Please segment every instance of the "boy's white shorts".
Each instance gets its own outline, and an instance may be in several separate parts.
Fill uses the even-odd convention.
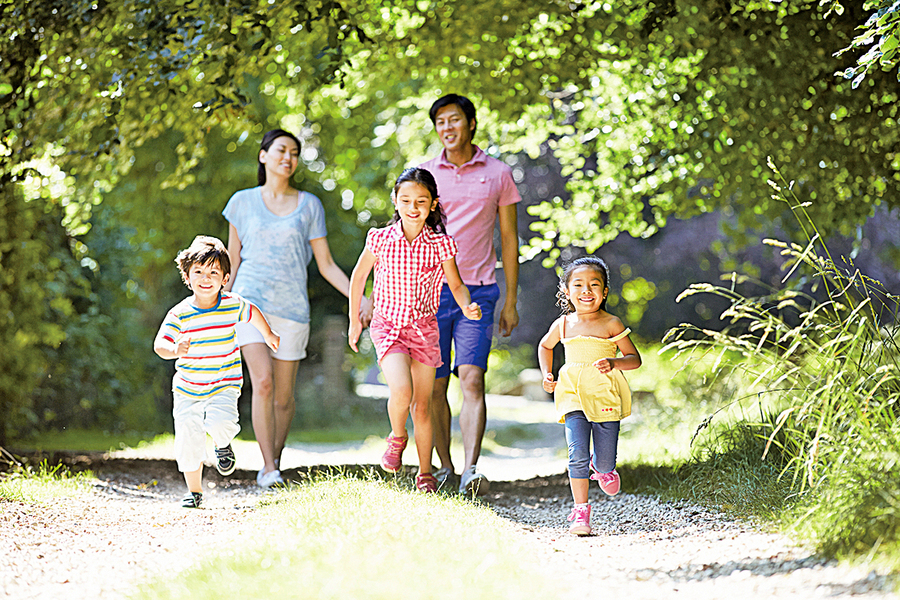
[[[265,315],[272,330],[280,336],[279,348],[277,352],[273,352],[269,349],[270,356],[275,359],[286,361],[298,361],[304,359],[307,355],[306,350],[309,338],[310,328],[309,323],[302,323],[271,315]],[[242,347],[247,344],[256,343],[266,344],[264,338],[256,327],[247,322],[236,324],[235,330],[238,345]]]
[[[175,456],[180,472],[190,472],[199,469],[203,464],[206,454],[206,433],[211,436],[216,447],[228,446],[240,430],[237,401],[240,394],[240,388],[228,387],[210,397],[198,400],[173,390],[173,413],[175,433]]]

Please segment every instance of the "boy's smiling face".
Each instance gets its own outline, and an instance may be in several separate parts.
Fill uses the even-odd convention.
[[[213,260],[206,264],[195,263],[191,265],[188,275],[188,284],[194,294],[198,307],[203,308],[214,306],[218,299],[219,293],[229,278],[229,274],[225,273],[217,261]]]

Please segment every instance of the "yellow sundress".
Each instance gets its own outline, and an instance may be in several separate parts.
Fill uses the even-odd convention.
[[[564,423],[566,414],[573,411],[582,410],[590,422],[600,422],[619,421],[631,414],[631,393],[626,379],[620,370],[614,369],[607,373],[602,373],[592,364],[597,360],[603,358],[615,358],[618,351],[616,343],[630,333],[630,328],[611,338],[603,338],[581,335],[566,339],[564,330],[565,318],[560,321],[560,338],[565,350],[565,363],[560,370],[554,394],[555,407],[559,415],[559,422]]]

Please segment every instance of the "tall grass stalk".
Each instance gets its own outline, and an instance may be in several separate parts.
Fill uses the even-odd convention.
[[[897,342],[898,297],[887,291],[883,285],[860,272],[850,259],[835,260],[793,189],[770,161],[776,179],[769,181],[777,198],[787,202],[807,239],[801,244],[768,239],[763,243],[778,250],[785,260],[782,287],[751,298],[737,289],[742,284],[760,283],[735,273],[725,276],[723,285],[693,284],[678,299],[708,292],[726,299],[730,305],[720,316],[728,325],[722,332],[683,324],[666,333],[666,348],[689,360],[698,356],[714,356],[722,372],[742,380],[741,388],[777,416],[753,424],[766,441],[764,456],[775,448],[786,460],[784,470],[803,497],[804,515],[801,519],[820,524],[812,528],[824,546],[837,554],[841,549],[855,554],[877,546],[898,544],[900,515],[900,437],[897,433],[898,401],[900,397],[900,349]],[[841,522],[842,531],[828,531]]]

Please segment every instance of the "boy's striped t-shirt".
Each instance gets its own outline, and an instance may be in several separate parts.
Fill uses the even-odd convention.
[[[176,374],[173,381],[173,390],[190,397],[201,399],[212,395],[227,387],[242,387],[242,367],[240,351],[236,342],[235,327],[237,323],[250,321],[253,306],[238,295],[222,291],[217,306],[207,309],[199,309],[191,304],[191,298],[185,299],[168,312],[161,326],[163,338],[172,343],[184,336],[190,337],[189,354],[176,360]]]

